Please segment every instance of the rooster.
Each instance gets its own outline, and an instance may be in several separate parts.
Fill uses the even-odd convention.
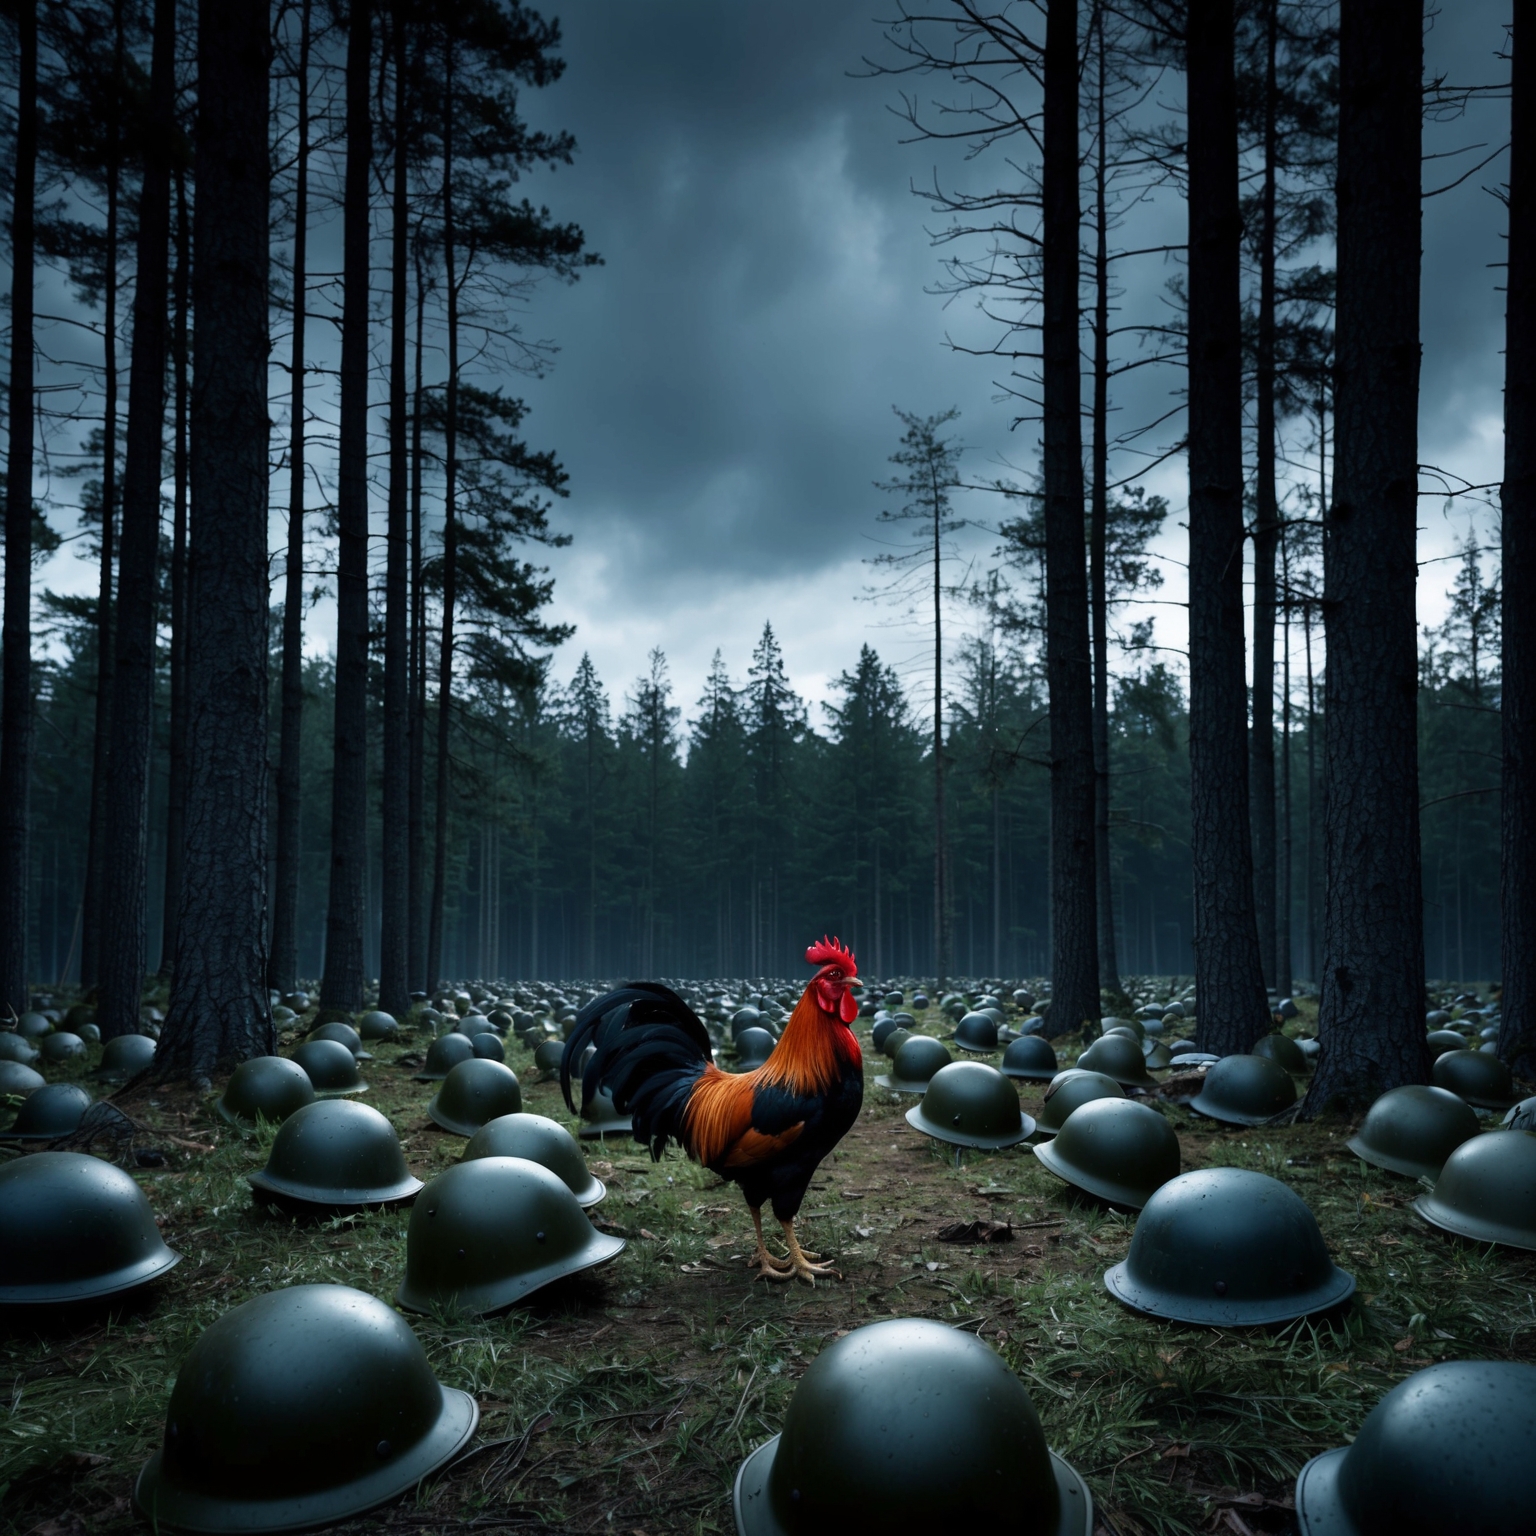
[[[560,1069],[562,1091],[572,1110],[571,1069],[590,1043],[596,1047],[582,1077],[583,1109],[604,1086],[611,1090],[616,1109],[632,1115],[633,1133],[657,1161],[670,1140],[678,1143],[691,1159],[741,1186],[757,1234],[752,1266],[763,1279],[784,1282],[796,1277],[814,1286],[816,1276],[838,1272],[800,1247],[793,1224],[815,1169],[857,1121],[863,1094],[862,1051],[849,1026],[859,1010],[853,991],[861,988],[854,955],[836,940],[825,939],[807,948],[806,961],[818,967],[765,1065],[743,1075],[723,1072],[712,1063],[712,1042],[704,1023],[678,995],[660,983],[631,983],[584,1006],[566,1043]],[[783,1230],[788,1261],[771,1255],[764,1240],[761,1208],[768,1199]]]

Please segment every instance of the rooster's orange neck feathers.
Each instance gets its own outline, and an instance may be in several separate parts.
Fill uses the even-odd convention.
[[[862,1066],[862,1052],[854,1035],[841,1019],[818,1006],[812,986],[807,988],[765,1065],[753,1074],[758,1082],[777,1085],[800,1093],[825,1091],[842,1078],[850,1066]]]

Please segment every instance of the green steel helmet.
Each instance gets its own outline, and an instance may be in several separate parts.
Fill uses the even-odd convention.
[[[149,1201],[129,1174],[99,1158],[72,1152],[43,1152],[0,1165],[0,1305],[74,1302],[115,1294],[137,1287],[169,1271],[182,1257],[162,1242]]]
[[[378,1010],[372,1010],[362,1015],[357,1026],[357,1031],[362,1041],[391,1040],[397,1036],[399,1027],[398,1022],[392,1014]]]
[[[1180,1174],[1181,1158],[1177,1135],[1162,1114],[1147,1105],[1124,1098],[1104,1098],[1088,1101],[1068,1116],[1055,1138],[1033,1146],[1033,1153],[1048,1170],[1066,1182],[1111,1203],[1141,1210],[1155,1190]]]
[[[1101,1020],[1101,1030],[1103,1034],[1119,1033],[1130,1035],[1140,1043],[1145,1037],[1145,1028],[1141,1020],[1109,1017]]]
[[[1237,1054],[1220,1058],[1207,1072],[1200,1092],[1191,1102],[1191,1107],[1209,1118],[1224,1122],[1251,1126],[1261,1124],[1293,1105],[1297,1097],[1295,1085],[1289,1073],[1275,1061],[1259,1056]]]
[[[521,1088],[515,1073],[502,1063],[475,1057],[453,1066],[428,1108],[429,1117],[440,1127],[454,1134],[469,1137],[490,1120],[522,1110]]]
[[[495,1032],[496,1028],[487,1017],[478,1013],[472,1013],[460,1019],[454,1027],[456,1031],[472,1038],[477,1035],[484,1032]]]
[[[1437,1029],[1429,1033],[1426,1038],[1426,1044],[1432,1056],[1436,1057],[1448,1051],[1466,1049],[1466,1041],[1458,1032],[1448,1029]]]
[[[465,1162],[487,1157],[516,1157],[540,1164],[561,1178],[583,1208],[594,1206],[605,1197],[606,1187],[589,1170],[577,1141],[566,1128],[553,1120],[538,1114],[519,1112],[498,1117],[480,1128],[470,1140],[461,1158]]]
[[[45,1086],[46,1079],[33,1068],[21,1062],[7,1059],[0,1059],[0,1096],[23,1096]]]
[[[955,1044],[964,1050],[975,1053],[989,1053],[997,1048],[998,1024],[990,1014],[977,1011],[965,1014],[956,1025],[952,1038]]]
[[[816,1536],[830,1531],[881,1532],[883,1536],[930,1536],[943,1531],[1028,1531],[1038,1536],[1088,1536],[1093,1527],[1091,1496],[1075,1470],[1048,1450],[1038,1415],[1022,1383],[995,1351],[973,1334],[922,1318],[899,1318],[861,1326],[823,1349],[796,1386],[779,1434],[752,1453],[738,1470],[733,1497],[737,1536]]]
[[[735,1040],[740,1069],[745,1072],[754,1070],[764,1065],[775,1046],[775,1039],[767,1030],[754,1026],[741,1031]]]
[[[1445,1532],[1509,1533],[1531,1530],[1536,1518],[1536,1366],[1516,1362],[1455,1360],[1432,1365],[1400,1382],[1372,1409],[1349,1447],[1328,1451],[1306,1463],[1297,1479],[1294,1503],[1300,1536],[1441,1536]]]
[[[318,1026],[307,1035],[309,1040],[327,1040],[339,1043],[346,1047],[356,1060],[372,1060],[371,1054],[365,1051],[359,1032],[351,1025],[339,1020],[332,1020]]]
[[[11,1128],[5,1135],[8,1139],[53,1140],[75,1132],[93,1101],[84,1089],[73,1083],[57,1083],[35,1088],[27,1097],[18,1111]]]
[[[144,1035],[130,1034],[115,1037],[107,1042],[103,1048],[101,1061],[94,1075],[108,1080],[127,1080],[147,1068],[152,1061],[156,1050],[156,1042]]]
[[[552,1170],[521,1157],[490,1156],[455,1164],[433,1179],[415,1202],[407,1232],[405,1276],[396,1293],[397,1304],[421,1313],[441,1306],[481,1315],[503,1310],[551,1282],[607,1262],[625,1248],[624,1240],[596,1231],[565,1181]]]
[[[272,1141],[266,1168],[246,1177],[258,1194],[323,1206],[376,1206],[411,1199],[423,1186],[408,1170],[396,1132],[387,1118],[367,1105],[345,1099],[321,1099],[294,1112],[285,1120]]]
[[[1055,1136],[1068,1118],[1082,1104],[1101,1098],[1123,1099],[1127,1096],[1119,1083],[1105,1074],[1078,1068],[1070,1068],[1056,1074],[1047,1087],[1041,1112],[1036,1123],[1036,1131],[1043,1136]]]
[[[904,1026],[898,1026],[886,1034],[879,1047],[882,1053],[893,1062],[902,1047],[906,1042],[914,1037],[912,1031]]]
[[[1166,1047],[1159,1041],[1149,1039],[1143,1043],[1144,1060],[1148,1070],[1152,1072],[1166,1070],[1172,1066],[1174,1059]]]
[[[421,1071],[415,1075],[416,1081],[442,1081],[455,1066],[474,1057],[474,1045],[470,1038],[453,1031],[439,1036],[430,1045]]]
[[[888,1017],[875,1023],[871,1032],[873,1042],[877,1049],[883,1049],[885,1041],[891,1034],[904,1027],[900,1022],[893,1018]]]
[[[311,1004],[309,994],[303,991],[296,991],[286,995],[283,999],[283,1004],[297,1014],[302,1014],[308,1011]]]
[[[1001,1071],[1010,1077],[1034,1081],[1049,1081],[1056,1076],[1059,1068],[1054,1049],[1049,1042],[1037,1035],[1026,1035],[1014,1039],[1007,1047],[1002,1058]]]
[[[479,1422],[476,1402],[469,1394],[441,1386],[406,1319],[377,1298],[341,1285],[303,1285],[266,1293],[227,1312],[203,1332],[180,1365],[170,1397],[163,1446],[145,1465],[134,1488],[134,1503],[155,1528],[244,1536],[304,1530],[348,1520],[408,1493],[463,1450]]]
[[[11,1061],[26,1065],[37,1059],[39,1052],[26,1038],[13,1030],[0,1031],[0,1061]]]
[[[755,1007],[749,1005],[741,1008],[734,1013],[731,1019],[731,1030],[733,1037],[739,1034],[741,1030],[754,1027],[760,1027],[761,1021],[761,1012]]]
[[[1512,1078],[1509,1068],[1495,1056],[1478,1051],[1465,1050],[1446,1052],[1435,1059],[1431,1072],[1433,1085],[1448,1089],[1475,1107],[1506,1109],[1515,1101]]]
[[[1385,1092],[1372,1104],[1357,1134],[1346,1145],[1365,1162],[1408,1177],[1435,1180],[1452,1151],[1480,1131],[1476,1114],[1461,1098],[1445,1089],[1421,1085],[1407,1085]]]
[[[940,1068],[929,1080],[921,1102],[907,1111],[905,1118],[913,1127],[938,1140],[957,1146],[993,1150],[1017,1144],[1035,1131],[1033,1119],[1021,1113],[1016,1087],[997,1068],[981,1062],[959,1061]]]
[[[216,1106],[219,1114],[229,1123],[253,1127],[260,1118],[279,1124],[300,1109],[316,1101],[315,1088],[308,1075],[298,1063],[275,1055],[250,1058],[237,1066]]]
[[[57,1031],[42,1038],[39,1049],[44,1061],[55,1064],[86,1056],[88,1049],[86,1043],[80,1036],[68,1031]]]
[[[505,1048],[500,1036],[487,1030],[472,1037],[472,1049],[475,1057],[500,1063],[505,1061]]]
[[[891,1072],[876,1077],[878,1086],[900,1093],[924,1093],[933,1075],[953,1060],[944,1044],[931,1036],[914,1035],[901,1045],[892,1062]]]
[[[94,1007],[85,1003],[78,1003],[71,1006],[64,1015],[64,1027],[86,1038],[83,1027],[95,1023],[96,1011]]]
[[[1506,1113],[1501,1123],[1507,1128],[1530,1130],[1536,1130],[1536,1095],[1522,1100],[1516,1104]]]
[[[632,1130],[632,1117],[626,1113],[621,1114],[614,1103],[611,1089],[603,1087],[584,1103],[578,1135],[583,1139],[601,1139],[610,1134],[629,1134]]]
[[[1339,1305],[1354,1292],[1355,1279],[1332,1263],[1313,1212],[1289,1186],[1256,1171],[1219,1167],[1184,1173],[1154,1191],[1137,1219],[1127,1259],[1105,1272],[1104,1282],[1111,1295],[1131,1309],[1173,1321],[1208,1326],[1257,1326],[1283,1323]]]
[[[46,1036],[52,1032],[53,1026],[45,1016],[35,1011],[30,1011],[21,1015],[16,1027],[18,1032],[24,1037],[32,1039],[39,1039]]]
[[[1415,1199],[1414,1210],[1425,1220],[1442,1229],[1474,1241],[1536,1251],[1536,1132],[1521,1130],[1499,1130],[1468,1139],[1448,1156],[1432,1191]]]
[[[1077,1064],[1081,1069],[1104,1074],[1122,1086],[1149,1086],[1154,1082],[1148,1072],[1140,1044],[1136,1039],[1118,1035],[1106,1035],[1094,1042],[1078,1058]]]
[[[89,1043],[96,1044],[101,1044],[101,1035],[99,1027],[93,1022],[88,1021],[78,1025],[75,1031],[82,1039]]]
[[[368,1091],[368,1086],[359,1076],[356,1060],[346,1046],[335,1040],[305,1040],[295,1049],[291,1059],[304,1069],[319,1096],[360,1094]]]
[[[1289,1073],[1302,1074],[1307,1070],[1309,1064],[1305,1055],[1296,1041],[1280,1032],[1273,1032],[1260,1038],[1251,1048],[1250,1054],[1267,1058],[1276,1062]]]
[[[558,1073],[564,1049],[563,1041],[557,1038],[548,1038],[541,1041],[535,1048],[534,1057],[535,1066],[543,1074]]]

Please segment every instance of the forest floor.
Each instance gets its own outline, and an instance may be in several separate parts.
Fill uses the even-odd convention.
[[[1024,1146],[961,1159],[906,1125],[902,1101],[872,1085],[885,1060],[866,1046],[866,1104],[857,1125],[814,1180],[799,1226],[807,1247],[834,1258],[844,1277],[809,1286],[754,1283],[744,1264],[752,1229],[738,1192],[671,1153],[657,1166],[631,1141],[584,1144],[609,1196],[591,1215],[628,1244],[612,1264],[542,1291],[528,1304],[491,1319],[411,1318],[442,1382],[474,1393],[482,1411],[476,1448],[404,1502],[341,1528],[349,1532],[598,1531],[643,1536],[733,1531],[730,1492],[739,1461],[778,1429],[797,1378],[826,1342],[873,1320],[922,1315],[973,1330],[998,1349],[1026,1383],[1053,1447],[1088,1481],[1099,1533],[1271,1533],[1288,1529],[1294,1474],[1311,1454],[1347,1442],[1378,1397],[1400,1378],[1442,1358],[1536,1359],[1536,1256],[1458,1242],[1423,1225],[1408,1207],[1418,1188],[1353,1157],[1345,1122],[1224,1130],[1177,1104],[1164,1104],[1188,1167],[1224,1165],[1258,1169],[1293,1185],[1317,1214],[1335,1260],[1357,1278],[1357,1296],[1339,1316],[1270,1330],[1212,1330],[1165,1324],[1127,1312],[1104,1291],[1102,1272],[1125,1256],[1133,1221],[1059,1183]],[[103,1536],[137,1527],[128,1499],[138,1470],[159,1443],[176,1368],[202,1329],[228,1308],[281,1285],[338,1281],[391,1300],[402,1271],[407,1210],[299,1222],[253,1204],[245,1175],[262,1164],[269,1136],[237,1134],[213,1113],[213,1101],[170,1090],[131,1094],[123,1107],[152,1129],[167,1166],[136,1173],[183,1263],[131,1301],[0,1321],[0,1367],[9,1411],[0,1421],[0,1531],[10,1536]],[[434,1085],[413,1082],[406,1047],[381,1046],[365,1068],[370,1102],[393,1119],[414,1172],[427,1179],[458,1158],[464,1142],[435,1128],[425,1113]],[[525,1050],[508,1043],[528,1109],[572,1124],[553,1081],[539,1081]],[[947,1241],[942,1231],[967,1222],[1003,1226],[1003,1241]],[[1024,1110],[1038,1111],[1043,1085],[1021,1084]]]

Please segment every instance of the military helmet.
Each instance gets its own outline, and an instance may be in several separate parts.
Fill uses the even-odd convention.
[[[1191,1102],[1191,1107],[1209,1118],[1224,1122],[1251,1126],[1261,1124],[1293,1105],[1298,1097],[1290,1075],[1278,1062],[1259,1056],[1237,1054],[1220,1058],[1207,1072],[1200,1092]]]
[[[776,1044],[774,1038],[767,1030],[757,1027],[751,1027],[741,1031],[735,1040],[741,1071],[752,1071],[764,1065]]]
[[[445,1079],[452,1068],[462,1062],[470,1059],[475,1055],[473,1042],[468,1037],[452,1032],[438,1036],[429,1046],[422,1070],[415,1075],[417,1081],[439,1081]]]
[[[1058,1133],[1068,1117],[1082,1104],[1101,1098],[1122,1099],[1126,1097],[1124,1090],[1114,1079],[1104,1074],[1079,1068],[1070,1068],[1057,1073],[1048,1084],[1041,1113],[1036,1122],[1036,1131],[1043,1136],[1053,1136]]]
[[[357,1031],[362,1041],[388,1040],[395,1038],[398,1032],[398,1022],[392,1014],[376,1009],[362,1015],[357,1024]]]
[[[308,1075],[298,1063],[281,1057],[263,1056],[246,1060],[236,1068],[216,1106],[220,1116],[233,1124],[254,1125],[260,1118],[276,1123],[285,1120],[299,1109],[316,1101],[315,1088]]]
[[[35,1039],[43,1038],[52,1032],[54,1026],[42,1013],[30,1011],[21,1015],[16,1026],[17,1031],[26,1038]]]
[[[1305,1055],[1296,1041],[1280,1032],[1273,1032],[1260,1038],[1251,1048],[1250,1054],[1273,1060],[1289,1073],[1300,1074],[1305,1072],[1309,1065]]]
[[[1059,1069],[1055,1051],[1048,1041],[1036,1034],[1016,1037],[1007,1047],[1002,1058],[1001,1071],[1009,1077],[1035,1081],[1048,1081],[1056,1075]]]
[[[1325,1452],[1304,1464],[1295,1486],[1295,1513],[1301,1536],[1440,1536],[1447,1531],[1512,1532],[1531,1529],[1536,1492],[1536,1366],[1517,1362],[1456,1360],[1434,1364],[1399,1383],[1371,1410],[1350,1446]]]
[[[738,1470],[733,1497],[737,1536],[776,1536],[837,1530],[878,1531],[894,1536],[930,1536],[937,1531],[1022,1530],[1021,1508],[1029,1510],[1028,1529],[1043,1536],[1088,1536],[1093,1527],[1091,1496],[1075,1470],[1048,1450],[1038,1415],[1023,1385],[994,1350],[974,1335],[925,1318],[899,1318],[861,1326],[824,1348],[795,1387],[780,1433],[753,1452]]]
[[[476,1035],[483,1032],[495,1032],[495,1027],[488,1018],[478,1012],[474,1012],[459,1019],[455,1026],[456,1031],[472,1038]]]
[[[422,1187],[421,1181],[409,1173],[396,1132],[387,1118],[367,1105],[344,1099],[322,1099],[296,1110],[283,1122],[271,1144],[265,1169],[247,1176],[256,1192],[322,1206],[375,1206],[411,1199]]]
[[[881,1049],[889,1035],[902,1028],[902,1024],[893,1018],[888,1017],[876,1022],[873,1027],[871,1033],[872,1040],[877,1049]]]
[[[93,1101],[84,1089],[73,1083],[55,1083],[37,1087],[29,1094],[18,1111],[11,1128],[4,1134],[8,1139],[51,1140],[66,1136],[76,1131]]]
[[[103,1048],[102,1057],[94,1075],[103,1079],[126,1080],[146,1069],[152,1061],[156,1050],[156,1041],[139,1034],[127,1034],[115,1037],[107,1042]]]
[[[1282,1182],[1252,1170],[1219,1167],[1186,1172],[1154,1191],[1137,1219],[1127,1259],[1105,1272],[1105,1288],[1126,1307],[1173,1321],[1209,1326],[1257,1326],[1285,1322],[1335,1306],[1353,1294],[1354,1277],[1333,1265],[1313,1212],[1297,1194]]]
[[[924,1093],[933,1075],[953,1059],[944,1044],[931,1036],[915,1035],[903,1043],[893,1059],[890,1072],[876,1077],[879,1086],[898,1093]]]
[[[148,1199],[128,1173],[97,1157],[59,1150],[18,1158],[0,1167],[0,1305],[74,1302],[119,1293],[153,1280],[178,1263],[181,1257],[162,1242]]]
[[[580,1125],[578,1133],[582,1139],[601,1139],[610,1134],[626,1134],[632,1132],[632,1117],[626,1113],[621,1114],[614,1103],[611,1089],[603,1086],[583,1104]]]
[[[478,1422],[478,1406],[469,1394],[439,1385],[421,1345],[404,1318],[374,1296],[340,1285],[305,1285],[265,1293],[224,1314],[203,1332],[179,1367],[170,1397],[164,1442],[140,1473],[133,1494],[137,1508],[156,1528],[249,1535],[334,1525],[398,1498],[455,1457],[469,1443]]]
[[[1449,1154],[1432,1191],[1415,1199],[1414,1210],[1428,1222],[1454,1234],[1477,1241],[1536,1251],[1536,1132],[1521,1130],[1498,1130],[1469,1139]]]
[[[1145,1037],[1145,1027],[1141,1020],[1113,1017],[1106,1017],[1101,1020],[1101,1033],[1106,1035],[1113,1033],[1128,1034],[1140,1043]]]
[[[549,1038],[540,1042],[535,1049],[534,1058],[536,1068],[543,1074],[558,1073],[563,1055],[564,1046],[562,1040],[555,1038]]]
[[[462,1062],[452,1068],[428,1108],[429,1117],[442,1128],[458,1135],[469,1137],[488,1121],[502,1115],[520,1112],[522,1105],[521,1087],[514,1072],[503,1064],[477,1057]]]
[[[1149,1075],[1140,1045],[1136,1039],[1111,1034],[1103,1036],[1092,1044],[1079,1056],[1077,1064],[1081,1069],[1102,1073],[1123,1086],[1150,1086],[1153,1081]]]
[[[1507,1128],[1536,1130],[1536,1095],[1517,1102],[1504,1116],[1501,1123]]]
[[[405,1276],[396,1293],[397,1304],[421,1313],[442,1305],[481,1315],[502,1310],[551,1282],[611,1260],[625,1247],[624,1240],[596,1231],[564,1179],[548,1168],[520,1157],[488,1156],[452,1165],[428,1184],[416,1202],[407,1231]]]
[[[976,1053],[988,1053],[997,1048],[998,1023],[990,1014],[977,1011],[965,1014],[957,1023],[952,1036],[955,1044],[964,1050]]]
[[[591,1173],[576,1141],[565,1127],[553,1120],[538,1114],[519,1112],[498,1117],[486,1123],[471,1138],[460,1159],[465,1162],[487,1157],[516,1157],[540,1164],[559,1176],[584,1208],[597,1204],[607,1194],[604,1184]]]
[[[1066,1182],[1111,1203],[1141,1209],[1156,1189],[1179,1175],[1181,1163],[1178,1137],[1164,1116],[1149,1106],[1120,1097],[1090,1100],[1067,1117],[1054,1139],[1034,1145],[1034,1154],[1048,1170]]]
[[[505,1061],[505,1047],[500,1037],[493,1032],[487,1031],[472,1036],[472,1049],[475,1057],[500,1063]]]
[[[882,1053],[893,1062],[903,1045],[909,1040],[914,1038],[913,1032],[904,1026],[899,1026],[886,1035],[880,1046]]]
[[[1437,1029],[1426,1035],[1426,1046],[1434,1058],[1448,1051],[1466,1049],[1466,1041],[1457,1031],[1449,1029]]]
[[[1366,1162],[1409,1177],[1436,1179],[1450,1152],[1479,1132],[1476,1113],[1458,1096],[1442,1088],[1413,1084],[1389,1090],[1374,1101],[1357,1133],[1346,1145]]]
[[[352,1025],[340,1020],[333,1020],[317,1025],[307,1036],[308,1040],[329,1040],[344,1045],[356,1060],[373,1060],[372,1055],[364,1049],[360,1034]]]
[[[1477,1051],[1447,1051],[1436,1058],[1431,1069],[1431,1077],[1434,1085],[1447,1089],[1475,1107],[1505,1109],[1514,1102],[1513,1082],[1509,1068],[1495,1056]]]
[[[1159,1041],[1149,1039],[1143,1043],[1143,1048],[1145,1064],[1149,1072],[1161,1071],[1170,1068],[1174,1061],[1167,1048]]]
[[[20,1062],[7,1059],[0,1059],[0,1096],[19,1096],[29,1094],[45,1085],[46,1079],[33,1068]]]
[[[1034,1120],[1021,1112],[1016,1088],[997,1068],[981,1062],[959,1061],[940,1068],[929,1080],[921,1102],[905,1112],[908,1123],[931,1137],[958,1146],[994,1150],[1017,1144],[1034,1132]]]
[[[37,1059],[39,1052],[27,1039],[13,1030],[0,1030],[0,1061],[11,1061],[26,1065]]]
[[[86,1056],[88,1049],[86,1043],[82,1038],[72,1032],[56,1031],[40,1039],[39,1051],[44,1060],[51,1063],[57,1063]]]
[[[345,1045],[333,1040],[305,1040],[294,1049],[291,1059],[304,1069],[319,1096],[360,1094],[368,1091],[368,1086],[359,1076],[355,1058]]]

